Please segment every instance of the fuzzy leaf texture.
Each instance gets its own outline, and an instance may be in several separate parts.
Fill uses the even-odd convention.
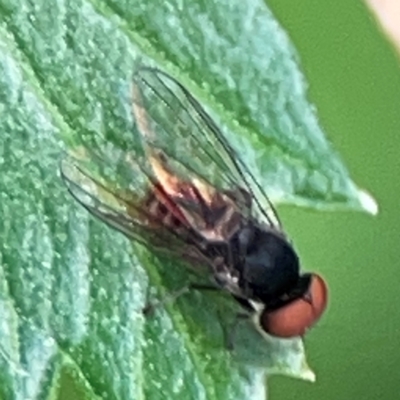
[[[67,0],[0,0],[0,167],[0,247],[0,399],[148,399],[265,399],[265,372],[286,374],[312,380],[313,374],[307,366],[301,341],[262,340],[250,325],[242,324],[237,335],[237,350],[231,355],[223,345],[224,330],[235,311],[221,294],[192,293],[156,311],[151,318],[144,318],[141,311],[149,296],[158,296],[169,292],[185,282],[185,271],[173,260],[156,258],[143,248],[135,247],[124,237],[92,218],[71,199],[61,181],[58,171],[63,153],[73,146],[82,132],[105,141],[131,137],[133,126],[130,104],[129,82],[136,64],[155,65],[166,70],[187,86],[223,126],[227,136],[258,180],[269,192],[273,200],[324,208],[346,207],[374,212],[374,202],[352,182],[346,169],[323,135],[313,108],[306,100],[304,80],[291,44],[263,1],[224,0],[212,3],[204,1]]]

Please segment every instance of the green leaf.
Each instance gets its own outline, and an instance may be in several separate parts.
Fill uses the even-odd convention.
[[[265,398],[264,371],[277,372],[312,379],[313,375],[306,365],[301,341],[264,341],[248,323],[240,326],[235,350],[232,355],[224,348],[224,334],[234,313],[231,303],[221,294],[192,293],[158,310],[152,318],[144,319],[141,310],[148,297],[149,277],[153,296],[167,293],[186,281],[185,271],[173,260],[156,259],[142,249],[137,250],[122,236],[93,220],[70,199],[59,178],[58,169],[61,156],[82,132],[107,139],[128,138],[132,131],[129,89],[130,78],[136,63],[157,64],[172,73],[186,85],[224,125],[227,134],[255,175],[275,199],[319,207],[340,206],[374,210],[373,200],[358,190],[338,157],[324,138],[313,109],[306,100],[304,82],[289,41],[262,1],[245,2],[225,0],[211,4],[199,0],[190,2],[117,0],[99,1],[0,0],[0,162],[2,173],[0,184],[1,257],[0,262],[0,399],[86,398],[91,399],[222,399]]]

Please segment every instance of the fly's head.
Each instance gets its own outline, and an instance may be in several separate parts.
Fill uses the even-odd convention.
[[[264,307],[259,317],[259,323],[263,331],[275,336],[287,338],[297,336],[303,336],[320,318],[326,309],[328,298],[328,290],[325,280],[318,274],[311,273],[300,276],[297,283],[291,291]]]
[[[236,265],[236,269],[240,271],[239,287],[245,297],[262,305],[258,314],[260,328],[266,333],[280,337],[287,337],[302,336],[321,316],[326,308],[328,293],[326,284],[322,277],[316,274],[306,274],[300,275],[299,259],[294,249],[282,234],[272,230],[262,229],[253,225],[249,225],[238,234],[238,241],[244,255],[243,262]]]

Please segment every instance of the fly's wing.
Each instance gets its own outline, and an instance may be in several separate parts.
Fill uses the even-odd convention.
[[[175,213],[175,217],[179,224],[179,230],[173,229],[170,222],[150,208],[156,204],[160,205],[165,200],[167,211],[170,200],[154,180],[148,162],[140,157],[134,162],[131,158],[131,154],[109,146],[104,152],[100,145],[97,149],[81,147],[75,150],[74,154],[67,155],[61,162],[61,174],[69,192],[79,203],[93,215],[131,239],[153,249],[199,262],[205,265],[209,264],[207,259],[196,246],[197,237],[185,224],[184,220],[180,220],[179,213]],[[175,205],[169,204],[172,211]]]
[[[156,248],[181,255],[183,250],[211,265],[202,252],[203,240],[225,240],[235,229],[243,216],[251,217],[256,216],[272,228],[279,229],[279,221],[268,198],[236,155],[216,125],[205,111],[183,86],[163,72],[154,69],[142,68],[135,75],[133,81],[133,112],[141,139],[137,140],[132,134],[127,135],[119,134],[109,138],[81,133],[79,137],[81,144],[72,155],[66,157],[62,163],[62,175],[71,194],[92,214],[129,237],[152,248]],[[177,230],[160,215],[154,213],[146,202],[153,195],[179,223],[181,229]],[[207,237],[209,225],[213,235]],[[215,232],[218,227],[222,227],[220,232]]]
[[[138,129],[143,139],[144,147],[152,160],[152,166],[157,176],[157,162],[164,157],[168,160],[168,168],[181,181],[193,182],[203,197],[212,196],[214,190],[224,195],[222,201],[230,200],[231,204],[238,208],[241,215],[249,217],[256,217],[261,222],[277,230],[281,230],[281,224],[272,204],[265,193],[228,143],[223,134],[208,114],[195,98],[178,82],[168,75],[156,69],[148,68],[140,68],[134,76],[132,89],[133,95],[133,112]]]

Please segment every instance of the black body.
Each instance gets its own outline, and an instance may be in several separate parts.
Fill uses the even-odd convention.
[[[240,298],[257,301],[266,305],[268,309],[276,309],[304,295],[308,289],[310,281],[308,274],[300,275],[299,259],[293,247],[281,233],[269,228],[263,228],[248,220],[246,225],[238,230],[230,239],[222,243],[208,243],[205,255],[211,259],[216,259],[223,254],[224,262],[231,276],[238,278],[238,284],[240,291]],[[224,286],[224,281],[218,281],[219,285]],[[241,304],[247,308],[247,304]]]

